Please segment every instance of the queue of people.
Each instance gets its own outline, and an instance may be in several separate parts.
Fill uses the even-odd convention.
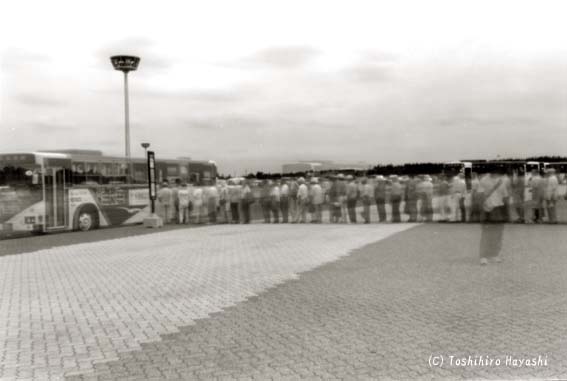
[[[165,223],[193,224],[215,223],[250,224],[253,219],[269,223],[328,223],[415,222],[481,222],[486,221],[550,223],[557,223],[557,206],[559,183],[554,170],[550,169],[543,177],[536,171],[530,174],[527,182],[524,174],[493,173],[480,175],[474,174],[468,185],[463,174],[452,176],[439,175],[399,176],[394,175],[357,178],[343,174],[322,178],[285,178],[274,180],[245,180],[239,179],[219,180],[216,185],[200,187],[185,183],[163,183],[158,193],[158,212]]]

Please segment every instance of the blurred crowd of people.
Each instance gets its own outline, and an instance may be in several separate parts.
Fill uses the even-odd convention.
[[[521,173],[509,174],[503,171],[480,175],[473,173],[468,185],[462,172],[453,176],[443,175],[395,176],[356,177],[340,174],[322,178],[283,178],[275,180],[236,179],[218,180],[215,186],[199,187],[178,181],[173,184],[163,183],[158,193],[157,211],[165,223],[193,224],[216,223],[247,223],[262,221],[266,223],[310,223],[433,222],[480,222],[557,223],[557,202],[560,198],[559,183],[555,170],[550,169],[543,175],[535,171],[527,175]]]

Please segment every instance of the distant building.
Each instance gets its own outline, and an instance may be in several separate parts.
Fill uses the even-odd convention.
[[[369,165],[366,163],[360,162],[352,164],[346,163],[338,163],[328,160],[321,160],[317,161],[300,161],[292,163],[283,164],[282,169],[282,173],[313,172],[329,171],[352,170],[365,170],[369,168]]]

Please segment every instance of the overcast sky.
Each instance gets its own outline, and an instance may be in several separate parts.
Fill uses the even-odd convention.
[[[114,54],[134,54],[142,57],[139,70],[130,74],[131,134],[133,156],[144,155],[140,143],[147,140],[160,158],[184,156],[217,161],[221,173],[237,173],[247,170],[280,171],[283,161],[325,159],[341,162],[393,163],[550,154],[567,155],[567,8],[558,1],[375,1],[244,1],[53,1],[15,1],[0,3],[0,151],[70,148],[100,149],[109,154],[124,154],[123,83],[121,73],[113,70],[108,57]]]

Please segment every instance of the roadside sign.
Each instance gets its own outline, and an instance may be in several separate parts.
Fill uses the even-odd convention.
[[[151,203],[151,214],[155,213],[155,201],[157,197],[156,175],[155,172],[156,171],[155,164],[155,155],[153,151],[148,151],[147,154],[148,179],[149,187],[149,196]]]

